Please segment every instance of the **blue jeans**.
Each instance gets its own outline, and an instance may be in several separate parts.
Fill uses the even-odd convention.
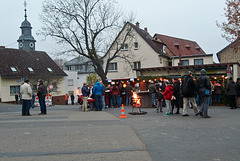
[[[215,103],[218,103],[216,102],[220,103],[221,102],[220,98],[221,100],[221,94],[216,94],[215,97]]]
[[[30,115],[30,112],[29,112],[31,105],[31,100],[22,100],[22,114],[23,116],[28,115]]]
[[[45,97],[41,98],[39,98],[39,102],[40,106],[41,114],[47,114],[46,105],[45,101]]]
[[[105,109],[105,95],[102,95],[102,109]]]
[[[119,96],[118,102],[118,106],[121,107],[122,103],[122,96]]]
[[[116,95],[112,95],[113,99],[113,105],[115,108],[118,104],[118,97],[120,96]]]
[[[131,96],[126,96],[126,106],[129,105],[131,105]]]
[[[152,100],[152,106],[155,106],[156,104],[156,98],[155,93],[151,93],[150,95]]]
[[[94,96],[95,102],[96,111],[101,111],[102,109],[102,95],[96,95]]]
[[[207,116],[208,115],[209,101],[209,96],[202,96],[203,103],[202,104],[200,108],[200,111],[198,111],[203,113],[203,116]]]

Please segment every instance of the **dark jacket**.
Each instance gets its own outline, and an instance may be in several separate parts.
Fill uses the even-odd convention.
[[[149,84],[148,89],[150,94],[155,93],[156,93],[157,90],[155,85],[152,83],[150,83],[150,86]]]
[[[37,91],[37,96],[40,98],[44,98],[46,96],[47,92],[47,86],[43,84],[40,84]]]
[[[110,91],[111,94],[114,95],[120,95],[118,87],[114,84],[111,88]]]
[[[182,81],[181,89],[183,97],[195,97],[196,87],[195,83],[194,82],[194,81],[191,76],[186,76]],[[188,93],[184,93],[184,86],[186,86],[187,92]]]
[[[129,85],[127,85],[125,89],[126,95],[127,96],[131,96],[132,94],[131,90],[132,92],[132,87]]]
[[[159,102],[160,101],[164,99],[164,97],[160,91],[157,91],[156,96],[156,100],[157,98]]]
[[[174,104],[177,106],[179,106],[181,98],[180,83],[179,81],[178,81],[174,83],[173,90],[173,95],[175,96],[176,100],[174,100]]]
[[[99,83],[101,82],[96,82],[96,83],[93,88],[93,93],[91,94],[96,95],[102,95],[103,90],[103,86]]]
[[[89,92],[90,92],[88,88],[85,86],[83,86],[82,89],[82,96],[85,97],[89,96]]]
[[[236,96],[239,97],[240,97],[240,82],[237,82],[236,85]]]
[[[233,96],[237,93],[234,92],[236,92],[235,87],[236,85],[233,80],[229,80],[229,82],[228,82],[226,87],[227,95],[232,96]]]
[[[197,79],[197,86],[196,84],[197,88],[197,91],[200,96],[205,96],[205,89],[209,89],[211,92],[211,83],[208,76],[203,74],[201,74]]]
[[[214,86],[214,90],[213,88],[214,92],[214,94],[221,94],[222,93],[221,90],[222,88],[220,84],[218,83]]]

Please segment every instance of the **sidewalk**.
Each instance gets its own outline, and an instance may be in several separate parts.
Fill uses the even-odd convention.
[[[13,107],[4,104],[0,104],[0,108],[7,108],[0,113],[0,126],[1,130],[0,147],[0,160],[5,161],[38,161],[42,160],[47,161],[72,161],[76,160],[103,161],[117,161],[121,160],[136,161],[151,161],[151,158],[144,144],[131,127],[115,116],[104,111],[98,112],[93,111],[89,112],[83,112],[79,111],[78,106],[54,106],[48,108],[48,115],[44,115],[38,116],[39,108],[34,108],[31,112],[32,116],[26,117],[21,116],[21,105],[12,105],[15,110],[8,110]]]

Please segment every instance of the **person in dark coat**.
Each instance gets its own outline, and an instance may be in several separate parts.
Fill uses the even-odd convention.
[[[163,112],[162,108],[162,104],[164,97],[161,91],[160,85],[158,90],[157,91],[156,96],[156,100],[157,114],[159,112]]]
[[[215,96],[215,104],[218,103],[222,102],[221,101],[221,97],[222,89],[221,85],[219,81],[218,80],[213,89],[213,92]]]
[[[182,81],[181,89],[183,97],[183,111],[182,116],[190,116],[187,113],[187,103],[190,101],[192,105],[193,109],[195,113],[196,116],[198,113],[196,101],[195,96],[196,86],[193,79],[192,80],[192,75],[193,75],[191,71],[190,72],[189,70],[187,75]]]
[[[47,113],[45,99],[45,97],[47,93],[47,86],[43,84],[43,80],[39,79],[41,80],[38,80],[39,86],[37,91],[37,95],[39,99],[40,108],[41,112],[39,115],[46,115]]]
[[[72,92],[70,96],[72,105],[74,105],[74,101],[75,97],[74,96]]]
[[[236,107],[239,108],[240,108],[240,78],[237,78],[236,85],[236,93],[237,103]]]
[[[209,77],[206,75],[206,71],[207,70],[203,69],[200,71],[201,75],[197,78],[197,90],[200,97],[203,101],[202,105],[201,106],[198,114],[201,114],[199,115],[205,118],[212,118],[208,115],[209,101],[210,93],[211,89],[211,85]],[[209,90],[209,94],[207,96],[206,91],[207,90]]]
[[[118,102],[119,98],[118,98],[120,94],[119,89],[116,85],[115,83],[114,83],[110,90],[110,92],[112,95],[113,101],[113,105],[114,107],[118,107]]]
[[[132,93],[132,85],[131,87],[130,82],[128,82],[126,88],[125,87],[126,97],[126,106],[129,105],[131,105]]]
[[[18,104],[18,100],[19,98],[18,93],[15,93],[15,98],[16,104]]]
[[[149,93],[151,98],[152,106],[153,107],[157,106],[156,105],[156,95],[157,89],[153,81],[151,81],[148,87]]]
[[[228,99],[229,105],[231,110],[232,109],[236,109],[236,98],[235,100],[236,88],[235,90],[236,85],[231,76],[229,79],[229,83],[228,81],[226,88]]]
[[[177,100],[172,100],[172,114],[174,110],[174,106],[176,106],[177,110],[175,114],[181,114],[179,113],[180,105],[180,101],[181,97],[180,90],[180,83],[178,79],[176,78],[174,78],[173,81],[174,82],[173,85],[173,95],[176,99]]]

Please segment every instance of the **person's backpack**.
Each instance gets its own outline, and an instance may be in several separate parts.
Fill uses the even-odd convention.
[[[113,89],[114,91],[118,89],[117,88],[116,86],[113,86]]]

